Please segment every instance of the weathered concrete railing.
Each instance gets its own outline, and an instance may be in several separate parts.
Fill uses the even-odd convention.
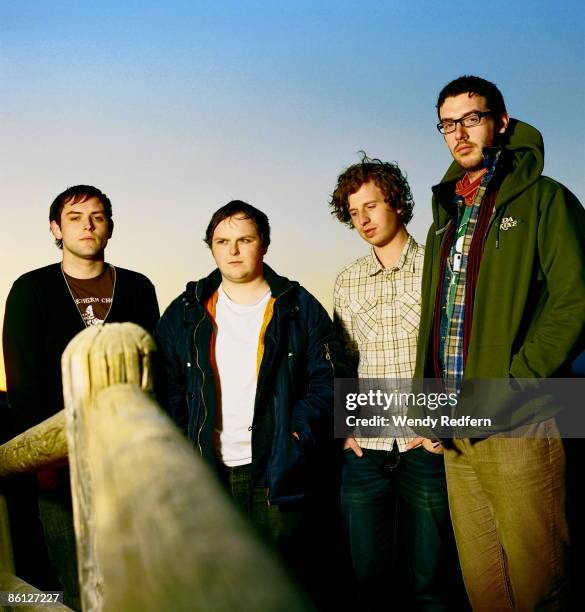
[[[73,339],[63,355],[63,380],[82,602],[83,610],[139,611],[281,611],[307,610],[307,605],[289,584],[279,565],[255,538],[245,520],[226,498],[214,476],[165,414],[148,394],[152,387],[150,354],[155,349],[152,339],[138,326],[127,323],[88,328]]]

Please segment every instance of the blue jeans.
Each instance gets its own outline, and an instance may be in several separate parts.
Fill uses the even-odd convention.
[[[345,451],[342,479],[342,507],[354,570],[359,586],[359,601],[369,609],[396,604],[402,596],[411,608],[431,611],[465,609],[466,602],[460,574],[449,512],[443,456],[426,451],[422,447],[400,454],[395,446],[392,451],[362,449],[365,455],[360,459],[350,450]]]

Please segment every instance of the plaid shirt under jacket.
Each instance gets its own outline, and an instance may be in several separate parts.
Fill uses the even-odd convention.
[[[414,373],[418,332],[421,309],[421,284],[424,255],[424,249],[410,235],[394,268],[386,269],[381,265],[372,248],[371,253],[346,266],[337,277],[334,293],[334,319],[342,337],[347,355],[351,361],[357,360],[358,378],[399,379],[411,379]],[[356,438],[361,447],[378,450],[392,450],[394,438]],[[404,451],[407,443],[414,435],[412,431],[405,430],[405,436],[396,439],[400,452]]]
[[[465,309],[465,293],[467,278],[467,268],[469,251],[473,237],[479,212],[479,208],[485,196],[487,188],[496,168],[499,157],[499,153],[488,155],[483,155],[487,171],[482,180],[473,201],[471,214],[468,220],[460,253],[457,249],[458,245],[454,239],[450,254],[447,260],[444,279],[440,342],[439,351],[441,367],[448,392],[459,391],[464,372],[463,353],[464,317]],[[449,286],[454,279],[455,285],[451,290],[453,294],[453,310],[450,318],[445,306],[449,293]],[[457,224],[459,225],[465,206],[463,198],[456,196],[454,197],[458,212]],[[458,276],[453,275],[453,265],[456,255],[460,256],[460,271]]]

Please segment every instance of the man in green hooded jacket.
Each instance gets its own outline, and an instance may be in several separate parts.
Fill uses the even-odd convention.
[[[422,288],[422,310],[415,376],[440,379],[448,390],[465,395],[465,382],[473,379],[540,379],[568,375],[570,363],[583,348],[585,313],[585,211],[577,199],[561,184],[542,175],[544,155],[541,133],[527,124],[510,118],[498,87],[480,77],[464,76],[449,83],[440,93],[437,104],[440,130],[454,159],[441,183],[433,188],[433,222],[426,241]],[[459,403],[455,415],[489,416],[494,428],[468,427],[444,444],[450,509],[465,583],[474,610],[509,610],[564,609],[567,596],[566,562],[569,538],[565,510],[565,455],[554,417],[559,404],[543,401],[529,411],[520,403],[500,401],[492,395],[477,402]]]

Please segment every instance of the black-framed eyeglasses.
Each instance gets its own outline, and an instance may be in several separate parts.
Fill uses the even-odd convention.
[[[474,111],[458,119],[450,119],[444,120],[437,124],[437,128],[441,134],[448,134],[454,132],[458,123],[467,128],[474,127],[480,124],[483,117],[490,115],[493,111],[489,110],[487,111]]]

